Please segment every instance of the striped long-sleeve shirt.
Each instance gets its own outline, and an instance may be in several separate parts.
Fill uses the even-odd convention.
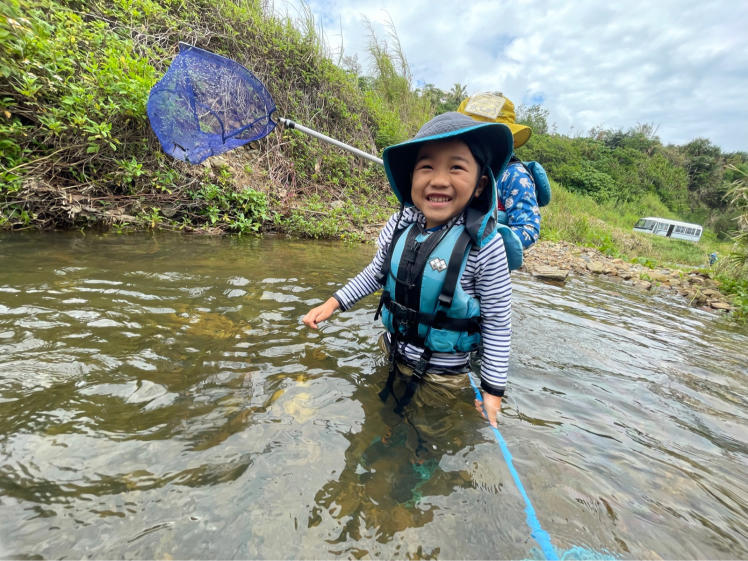
[[[472,246],[469,252],[465,269],[460,281],[463,289],[470,295],[479,299],[482,322],[481,329],[483,352],[481,363],[481,387],[493,395],[503,395],[506,384],[511,334],[511,284],[503,241],[500,235],[496,235],[482,248]],[[425,225],[425,216],[413,206],[404,210],[398,225],[398,213],[393,214],[381,232],[377,241],[378,249],[371,263],[360,273],[334,294],[343,310],[350,309],[357,301],[382,287],[377,278],[383,264],[396,227],[400,230],[417,221]],[[464,365],[469,359],[469,353],[440,353],[434,352],[430,360],[431,366],[448,368]],[[424,349],[411,344],[404,344],[399,350],[409,360],[418,360]],[[464,220],[461,216],[456,219],[458,224]]]

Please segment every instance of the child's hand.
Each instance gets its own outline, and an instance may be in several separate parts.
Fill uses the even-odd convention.
[[[500,413],[501,403],[501,397],[492,395],[482,391],[483,401],[475,399],[475,407],[484,419],[487,418],[492,427],[498,428],[497,421],[498,414]]]
[[[314,308],[307,313],[302,320],[304,324],[313,329],[317,329],[319,323],[329,318],[340,306],[337,300],[331,297],[323,304]]]

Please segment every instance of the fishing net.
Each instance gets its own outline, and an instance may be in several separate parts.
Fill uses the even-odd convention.
[[[262,83],[245,67],[229,59],[181,42],[178,53],[164,76],[151,90],[147,104],[147,112],[152,128],[159,140],[164,151],[177,159],[196,164],[211,156],[225,152],[266,136],[276,127],[270,115],[277,109],[270,95]]]

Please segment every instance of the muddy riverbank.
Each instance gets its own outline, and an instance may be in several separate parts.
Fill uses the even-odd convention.
[[[524,262],[522,269],[539,278],[556,282],[563,282],[572,275],[582,276],[599,275],[631,285],[650,292],[665,292],[684,299],[692,306],[711,311],[725,313],[730,311],[733,307],[728,296],[721,293],[719,283],[702,269],[651,267],[607,256],[597,249],[581,247],[567,242],[540,241],[525,251]]]

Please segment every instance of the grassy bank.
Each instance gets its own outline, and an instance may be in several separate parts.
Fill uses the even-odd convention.
[[[379,220],[376,210],[388,194],[382,171],[360,164],[352,156],[289,131],[279,131],[228,156],[221,165],[191,166],[165,156],[150,128],[145,108],[150,88],[160,78],[175,55],[180,40],[229,56],[251,69],[270,90],[279,113],[369,152],[376,152],[379,132],[397,119],[385,105],[374,113],[369,108],[378,105],[376,91],[362,92],[356,76],[339,68],[327,57],[315,27],[272,16],[263,2],[247,1],[225,3],[137,0],[130,2],[11,0],[0,4],[0,226],[5,229],[151,228],[248,233],[275,229],[296,234],[330,237],[349,235],[368,222]],[[332,210],[333,217],[314,222],[323,209]]]
[[[732,244],[718,239],[707,229],[701,240],[696,243],[633,232],[633,224],[648,211],[645,204],[622,205],[618,202],[600,203],[589,197],[570,192],[560,184],[554,182],[552,203],[542,210],[542,221],[541,238],[553,241],[563,240],[582,245],[597,248],[609,255],[626,259],[650,260],[668,266],[704,267],[708,265],[708,255],[714,251],[723,256],[730,252]]]
[[[735,307],[732,317],[744,323],[748,317],[748,279],[745,274],[744,266],[734,264],[730,258],[738,249],[734,242],[719,240],[713,232],[706,230],[700,241],[695,243],[636,232],[632,230],[632,225],[652,208],[641,202],[625,205],[618,203],[600,203],[589,197],[572,193],[559,184],[554,182],[552,203],[542,209],[541,239],[553,241],[564,241],[598,249],[607,255],[651,267],[699,270],[719,281],[723,293],[729,295]],[[720,258],[714,266],[710,266],[708,256],[715,251]]]

